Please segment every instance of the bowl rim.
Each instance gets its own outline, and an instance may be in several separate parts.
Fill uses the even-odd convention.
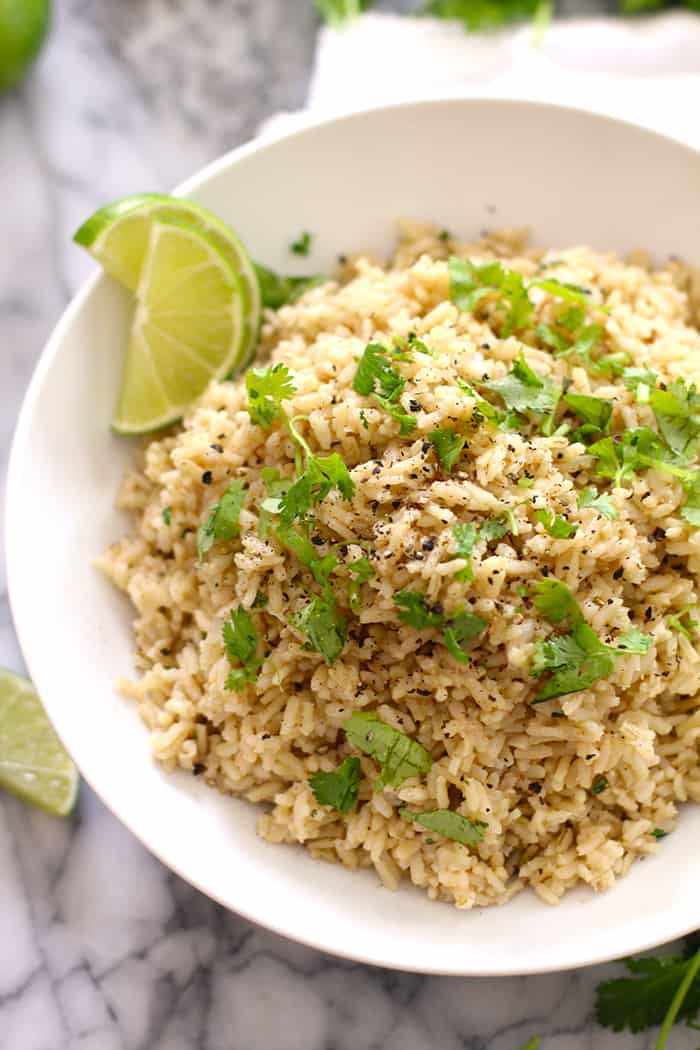
[[[373,949],[364,951],[330,942],[321,932],[291,933],[277,922],[267,919],[263,908],[256,908],[253,899],[235,904],[208,888],[165,855],[165,851],[151,844],[129,816],[125,815],[120,801],[111,801],[108,788],[101,788],[92,776],[86,776],[74,758],[83,779],[110,813],[163,865],[216,904],[258,926],[290,941],[349,961],[402,972],[440,976],[467,977],[525,976],[560,972],[596,965],[620,959],[621,954],[630,955],[651,949],[693,932],[700,921],[677,921],[661,938],[658,933],[633,939],[620,950],[607,949],[588,953],[585,958],[571,958],[562,965],[561,961],[509,968],[400,963]],[[264,132],[257,137],[223,154],[177,185],[172,196],[185,196],[244,159],[286,140],[296,139],[327,125],[350,125],[370,115],[408,110],[421,111],[444,106],[514,108],[588,117],[595,121],[637,133],[683,153],[697,162],[700,150],[675,138],[631,121],[609,116],[591,108],[506,97],[447,95],[439,97],[405,101],[378,106],[366,106],[341,115],[316,117],[311,113],[302,125],[286,131]],[[8,602],[13,624],[24,661],[31,678],[37,663],[27,624],[17,614],[20,582],[12,555],[21,542],[21,459],[31,437],[31,423],[46,375],[59,352],[65,336],[104,273],[99,269],[87,278],[65,307],[44,345],[25,392],[12,436],[8,461],[4,523]],[[60,738],[60,727],[55,727]]]

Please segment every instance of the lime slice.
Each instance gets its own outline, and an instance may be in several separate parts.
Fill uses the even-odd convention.
[[[243,368],[252,360],[257,342],[261,312],[261,295],[254,264],[236,233],[210,211],[187,200],[156,194],[136,194],[107,205],[96,212],[83,224],[74,236],[75,242],[87,248],[105,270],[132,291],[136,291],[152,221],[171,220],[188,224],[211,239],[241,279],[243,329],[239,359],[233,367],[237,371]]]
[[[49,0],[0,0],[0,92],[9,89],[19,83],[26,73],[39,51],[48,31],[50,17]]]
[[[126,357],[122,387],[113,421],[114,428],[123,433],[142,433],[173,423],[201,395],[211,380],[228,375],[240,357],[241,327],[241,282],[229,262],[210,238],[185,224],[169,221],[151,221],[136,295],[137,303]]]
[[[76,800],[79,781],[78,772],[48,720],[37,694],[28,680],[7,670],[0,669],[0,787],[54,815],[64,816],[71,812]]]

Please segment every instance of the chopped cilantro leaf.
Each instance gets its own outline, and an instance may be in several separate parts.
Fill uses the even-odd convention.
[[[347,622],[337,611],[333,600],[325,597],[314,597],[292,620],[292,624],[307,637],[309,648],[320,653],[328,665],[332,665],[341,653],[347,639]]]
[[[587,303],[588,290],[574,284],[566,282],[560,282],[553,279],[536,279],[530,282],[530,287],[538,287],[554,297],[565,301],[577,303]]]
[[[658,379],[657,374],[649,369],[637,367],[626,367],[622,374],[623,384],[637,396],[641,386],[645,389],[646,393],[642,395],[641,400],[647,401],[649,392],[656,387]]]
[[[172,506],[166,506],[162,512],[162,519],[165,525],[168,526],[171,524],[172,518]]]
[[[692,526],[696,528],[700,526],[700,472],[682,481],[686,494],[686,501],[680,512],[682,517]]]
[[[457,462],[467,442],[465,437],[451,429],[438,429],[430,432],[428,436],[431,443],[434,447],[441,462],[447,471],[451,471]]]
[[[353,562],[347,564],[347,568],[354,578],[350,582],[348,597],[350,607],[355,613],[359,610],[361,602],[361,586],[369,581],[374,576],[375,571],[368,557],[364,556]]]
[[[291,551],[302,564],[309,567],[319,558],[316,549],[305,532],[299,530],[289,523],[280,521],[275,529],[275,534],[280,543]]]
[[[474,401],[474,413],[476,417],[475,422],[479,422],[482,419],[497,424],[497,425],[503,422],[505,418],[505,413],[480,396],[469,383],[462,380],[458,380],[458,386],[462,390]]]
[[[216,542],[231,540],[237,536],[240,530],[239,521],[240,512],[245,498],[246,490],[245,483],[241,480],[233,480],[219,501],[211,507],[207,519],[199,528],[197,532],[197,545],[199,562]]]
[[[232,667],[225,684],[226,689],[239,692],[246,684],[255,682],[263,660],[258,654],[258,635],[250,614],[243,608],[239,606],[238,611],[230,610],[230,619],[224,623],[222,634],[226,656]]]
[[[310,568],[316,582],[321,588],[325,596],[329,601],[333,601],[333,593],[330,584],[330,577],[339,564],[337,556],[331,552],[321,558],[317,558],[310,563]]]
[[[534,479],[526,475],[519,477],[517,482],[517,486],[522,489],[529,489],[533,487],[534,483]]]
[[[456,573],[456,579],[461,582],[473,580],[473,571],[471,560],[474,547],[479,538],[479,534],[475,526],[470,523],[455,523],[452,528],[453,537],[456,549],[456,557],[466,560],[466,565]]]
[[[608,430],[613,409],[613,401],[588,395],[566,393],[563,399],[574,412],[600,436],[604,435]],[[588,430],[588,434],[593,433]]]
[[[252,604],[251,608],[256,609],[261,609],[266,607],[269,602],[269,597],[262,592],[263,591],[257,590],[255,598]]]
[[[308,453],[305,469],[281,497],[279,506],[280,520],[286,524],[291,524],[296,518],[304,519],[310,510],[321,502],[335,487],[346,500],[351,500],[354,494],[355,488],[346,465],[337,452],[325,457],[319,457]]]
[[[613,647],[608,647],[615,651],[630,654],[635,654],[642,655],[646,653],[652,644],[652,638],[637,628],[630,628],[617,638],[617,644]]]
[[[469,658],[465,648],[468,644],[476,639],[487,627],[487,622],[477,615],[461,611],[445,618],[442,626],[444,643],[453,658],[463,663],[468,662]]]
[[[583,613],[570,590],[558,580],[550,577],[539,581],[535,587],[535,607],[551,623],[559,625],[568,620],[569,634],[553,634],[536,642],[531,667],[532,674],[537,677],[548,672],[550,676],[535,696],[533,703],[540,703],[549,699],[586,689],[597,680],[614,672],[617,654],[645,653],[653,640],[634,627],[621,635],[616,646],[604,644],[583,618]]]
[[[354,806],[357,800],[361,775],[361,769],[360,760],[355,756],[347,758],[336,770],[330,772],[320,771],[309,776],[308,782],[317,802],[321,805],[333,808],[343,814],[347,814]]]
[[[694,385],[688,387],[681,378],[669,384],[666,389],[655,388],[650,394],[648,400],[654,412],[659,430],[666,443],[675,456],[686,462],[694,458],[697,452],[698,440],[700,433],[700,397]]]
[[[404,819],[412,821],[446,838],[468,846],[474,846],[481,842],[489,825],[481,821],[473,821],[456,811],[447,809],[441,809],[425,812],[413,812],[404,806],[399,812]]]
[[[280,510],[281,498],[285,495],[292,483],[292,478],[282,478],[278,470],[267,467],[262,467],[261,475],[267,491],[267,498],[263,500],[259,508],[258,533],[261,539],[266,540],[269,532],[273,517],[279,515]]]
[[[329,279],[321,275],[316,275],[305,277],[280,275],[260,264],[255,264],[255,268],[263,305],[269,309],[276,310],[287,304],[293,303],[303,294],[311,288],[325,282]]]
[[[697,607],[690,605],[674,614],[668,614],[665,618],[668,625],[671,629],[683,634],[690,640],[692,637],[692,632],[700,625],[700,621],[690,617],[689,615],[691,611]]]
[[[583,615],[571,591],[558,580],[552,577],[548,577],[539,581],[535,584],[535,607],[550,623],[558,624],[567,619],[575,623],[583,620]]]
[[[596,795],[600,794],[608,788],[609,784],[607,778],[603,777],[600,777],[592,784],[591,789],[591,794]]]
[[[404,411],[400,401],[400,396],[407,381],[394,367],[391,362],[389,351],[380,344],[369,343],[359,361],[353,383],[353,389],[363,396],[374,396],[382,408],[399,423],[401,436],[412,432],[417,427],[415,417]]]
[[[615,656],[600,641],[590,626],[581,620],[573,628],[570,634],[554,635],[536,642],[531,671],[537,677],[548,671],[551,676],[538,691],[533,702],[537,703],[588,688],[594,682],[611,674],[615,667]]]
[[[305,257],[309,255],[312,239],[311,235],[308,231],[304,231],[297,240],[290,244],[290,251],[294,254]]]
[[[556,514],[552,511],[548,509],[541,509],[536,512],[536,517],[539,522],[543,524],[546,532],[552,537],[566,539],[573,537],[578,529],[578,525],[568,522],[566,518]]]
[[[651,832],[651,834],[654,838],[659,839],[666,837],[670,833],[659,828],[654,828]]]
[[[464,646],[475,639],[487,627],[487,623],[478,616],[462,611],[452,614],[445,614],[440,607],[432,608],[428,605],[425,595],[410,591],[401,591],[394,594],[394,600],[399,610],[399,619],[418,630],[434,628],[442,631],[444,643],[451,655],[460,662],[466,662],[468,658]]]
[[[496,517],[484,520],[481,525],[479,531],[479,535],[487,544],[503,537],[509,532],[514,535],[518,536],[518,529],[512,512],[507,512]]]
[[[380,779],[375,785],[375,790],[381,790],[384,786],[398,787],[408,778],[429,772],[432,765],[432,758],[429,752],[420,744],[396,729],[383,722],[372,712],[355,712],[344,724],[343,728],[349,743],[374,759],[380,764]]]
[[[441,628],[444,620],[442,611],[436,612],[431,610],[424,595],[418,592],[404,590],[396,593],[393,600],[399,609],[399,619],[418,630],[422,630],[430,628]]]
[[[528,366],[521,350],[519,358],[513,363],[511,371],[501,379],[484,381],[480,385],[500,396],[508,409],[521,413],[549,414],[555,411],[561,392],[560,388],[547,376],[541,376]]]
[[[589,507],[595,509],[602,515],[611,520],[615,520],[619,518],[619,512],[609,496],[605,494],[599,494],[595,487],[590,486],[580,491],[578,495],[578,508],[585,508]]]
[[[293,397],[297,389],[292,374],[284,364],[278,363],[266,369],[251,369],[246,376],[246,385],[248,396],[248,412],[253,423],[268,429],[275,420],[284,417],[282,402]]]
[[[470,311],[485,297],[494,294],[505,311],[502,334],[505,339],[515,331],[525,328],[529,322],[533,309],[527,293],[527,288],[523,276],[519,272],[506,269],[498,260],[478,265],[469,260],[452,257],[448,260],[448,269],[451,299],[459,309]]]

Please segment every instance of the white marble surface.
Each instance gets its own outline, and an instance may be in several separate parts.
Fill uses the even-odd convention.
[[[222,910],[163,868],[111,816],[86,788],[74,819],[57,821],[0,797],[0,1050],[429,1050],[516,1050],[531,1034],[543,1035],[543,1050],[626,1050],[650,1045],[649,1037],[617,1036],[596,1027],[592,1018],[593,987],[612,967],[528,979],[468,980],[429,978],[381,971],[341,962],[273,936]],[[69,239],[78,222],[100,202],[137,189],[165,189],[227,148],[249,137],[265,115],[303,103],[317,26],[308,0],[58,0],[53,38],[30,82],[19,93],[0,101],[0,493],[13,425],[24,389],[47,334],[88,267]],[[7,606],[4,568],[0,566],[0,665],[23,669]],[[673,1050],[695,1047],[698,1037],[684,1030],[674,1033]]]

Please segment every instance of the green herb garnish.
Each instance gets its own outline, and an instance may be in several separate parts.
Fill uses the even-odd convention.
[[[290,252],[297,255],[306,257],[310,253],[312,237],[308,231],[304,231],[299,238],[290,244]]]
[[[429,772],[432,765],[432,756],[422,745],[382,721],[372,712],[355,712],[344,724],[343,728],[349,743],[374,759],[380,764],[380,778],[375,785],[375,790],[381,790],[384,786],[399,787],[408,778]]]
[[[251,369],[246,376],[246,385],[248,397],[248,412],[253,423],[268,429],[275,420],[286,418],[281,402],[292,399],[297,390],[293,377],[286,365],[279,363],[264,369]]]
[[[666,622],[671,629],[683,634],[690,640],[692,639],[692,633],[700,624],[698,620],[694,619],[689,616],[691,610],[697,607],[693,605],[689,605],[675,614],[668,614],[665,618]]]
[[[619,512],[609,496],[605,494],[599,494],[595,487],[589,486],[579,492],[577,501],[579,509],[589,507],[595,509],[602,515],[611,520],[615,520],[619,518]]]
[[[539,375],[527,365],[521,350],[520,356],[513,364],[510,372],[501,379],[483,381],[479,385],[498,395],[503,401],[507,409],[523,414],[532,413],[539,415],[553,415],[561,395],[561,388],[548,377]]]
[[[325,282],[329,279],[323,275],[303,276],[286,276],[280,275],[260,264],[255,264],[255,268],[262,299],[262,305],[270,309],[276,310],[286,305],[293,303],[308,290]]]
[[[576,533],[578,529],[578,525],[570,522],[565,518],[548,509],[536,510],[536,517],[539,522],[542,523],[547,533],[554,538],[563,539],[567,539],[573,537]]]
[[[259,643],[257,632],[251,616],[244,608],[239,606],[238,611],[230,610],[230,619],[224,623],[222,632],[225,652],[232,669],[229,673],[225,683],[225,688],[232,691],[240,691],[248,684],[255,681],[264,660],[258,655]]]
[[[439,460],[449,473],[458,461],[467,442],[465,437],[451,429],[438,429],[430,432],[428,436],[437,453]]]
[[[536,642],[530,671],[536,678],[546,673],[550,676],[536,694],[533,703],[539,703],[549,699],[586,689],[598,679],[606,677],[613,672],[618,654],[646,653],[652,642],[651,637],[633,628],[621,635],[614,647],[602,642],[584,619],[582,611],[569,589],[554,577],[538,581],[535,587],[535,607],[548,621],[556,625],[567,623],[569,633],[552,635]]]
[[[315,597],[292,619],[292,625],[307,637],[307,644],[310,649],[321,654],[327,664],[332,665],[341,653],[347,640],[347,622],[338,612],[332,599],[325,597]]]
[[[440,606],[430,608],[424,594],[411,591],[401,591],[394,594],[394,601],[398,609],[401,621],[420,631],[425,629],[434,628],[442,631],[444,644],[453,657],[461,662],[467,662],[469,658],[464,647],[476,638],[489,625],[477,615],[462,611],[452,614],[446,615]]]
[[[361,775],[361,769],[360,760],[355,756],[347,758],[336,770],[329,772],[319,771],[309,776],[308,782],[317,802],[321,805],[333,808],[343,814],[347,814],[354,806],[357,800]]]
[[[171,524],[172,518],[172,506],[166,506],[162,512],[162,519],[165,525],[168,526]]]
[[[352,388],[363,396],[374,396],[381,407],[399,423],[401,436],[409,434],[417,427],[415,417],[405,412],[400,401],[401,394],[406,384],[406,380],[396,369],[391,362],[390,351],[380,344],[369,343],[359,361]]]
[[[633,1033],[662,1024],[661,1031],[655,1045],[655,1050],[663,1050],[670,1030],[677,1018],[694,1019],[700,1008],[700,981],[697,977],[700,966],[700,949],[687,958],[677,955],[660,958],[625,959],[625,966],[632,976],[612,979],[601,983],[596,989],[596,1018],[599,1024],[617,1031],[628,1029]]]
[[[246,492],[245,483],[241,480],[234,480],[229,485],[219,501],[211,507],[207,519],[199,528],[197,532],[197,544],[198,558],[200,562],[206,554],[216,542],[228,541],[236,537],[240,531],[239,518]]]
[[[352,611],[356,612],[359,610],[361,602],[361,586],[366,583],[375,575],[375,571],[368,557],[363,556],[355,561],[347,564],[347,568],[354,578],[350,581],[348,600]]]
[[[592,784],[591,789],[591,794],[596,795],[600,794],[608,788],[609,784],[607,778],[603,777],[600,777]]]
[[[281,497],[279,506],[280,520],[286,524],[290,524],[296,519],[304,519],[312,508],[318,505],[329,493],[333,488],[337,489],[346,500],[351,500],[354,494],[355,487],[345,463],[337,453],[322,457],[314,455],[304,441],[303,445],[306,455],[305,469]]]
[[[489,825],[481,821],[473,821],[458,812],[447,809],[441,809],[425,812],[413,812],[404,807],[399,810],[400,814],[404,819],[412,821],[444,837],[468,846],[474,846],[481,842]]]

